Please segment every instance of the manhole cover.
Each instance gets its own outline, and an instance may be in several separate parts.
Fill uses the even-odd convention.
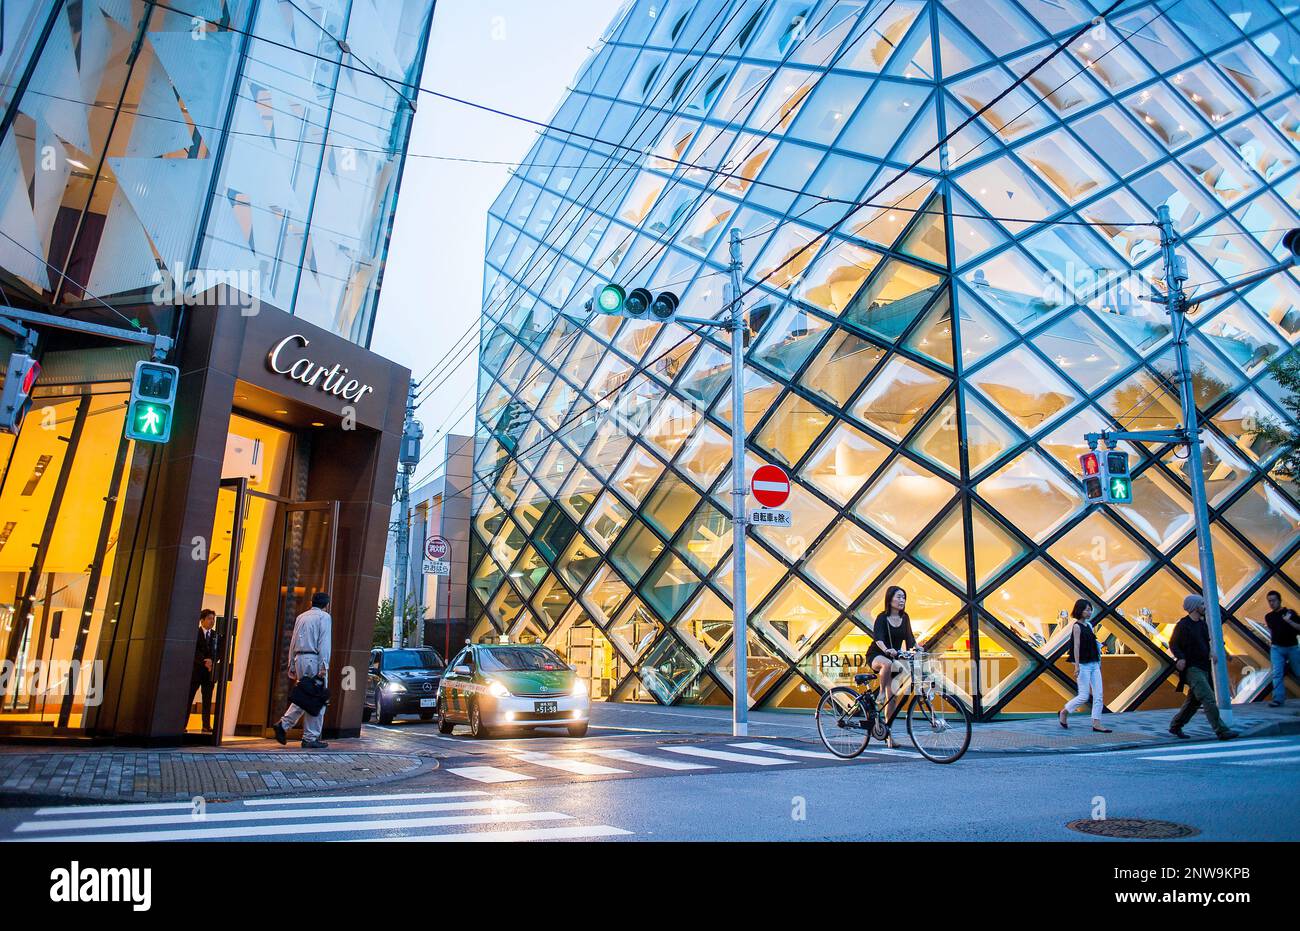
[[[1066,825],[1069,829],[1096,836],[1130,839],[1173,839],[1187,837],[1199,833],[1197,829],[1186,825],[1160,820],[1128,818],[1117,818],[1113,819],[1083,819],[1070,822]]]

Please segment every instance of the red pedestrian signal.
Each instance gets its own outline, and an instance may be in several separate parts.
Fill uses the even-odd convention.
[[[1101,461],[1097,452],[1091,451],[1079,457],[1082,474],[1082,485],[1086,503],[1091,504],[1106,501],[1106,493],[1101,474]]]

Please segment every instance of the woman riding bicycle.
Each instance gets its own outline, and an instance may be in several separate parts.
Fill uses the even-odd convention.
[[[884,608],[875,621],[872,643],[868,650],[867,657],[869,664],[879,678],[881,698],[884,704],[887,722],[893,717],[895,701],[892,685],[893,673],[900,651],[907,649],[924,649],[915,636],[910,623],[910,618],[905,610],[907,595],[904,589],[899,586],[890,586],[886,591]],[[889,746],[894,747],[892,735],[889,740]]]

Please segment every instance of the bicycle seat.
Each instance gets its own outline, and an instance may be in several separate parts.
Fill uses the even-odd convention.
[[[877,675],[873,673],[863,673],[854,675],[854,683],[857,685],[865,685],[876,679]]]

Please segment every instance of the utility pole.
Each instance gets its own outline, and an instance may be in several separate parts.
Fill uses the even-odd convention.
[[[746,433],[744,403],[744,316],[741,298],[742,290],[742,259],[740,230],[733,227],[730,231],[730,281],[726,296],[730,307],[731,352],[732,452],[733,585],[733,736],[747,736],[748,730],[746,535],[745,440]]]
[[[396,548],[396,564],[394,572],[393,625],[393,647],[405,646],[404,632],[410,557],[410,541],[409,486],[410,478],[420,460],[420,442],[423,432],[421,423],[414,419],[417,384],[412,379],[409,384],[406,411],[399,457],[398,496],[398,518]]]
[[[1216,700],[1225,724],[1232,726],[1233,716],[1219,594],[1212,542],[1209,509],[1204,471],[1199,418],[1189,357],[1187,307],[1184,286],[1188,276],[1186,261],[1176,254],[1176,239],[1168,205],[1160,205],[1158,215],[1166,288],[1166,302],[1171,321],[1181,403],[1183,429],[1186,436],[1188,476],[1192,494],[1202,589],[1206,604],[1206,616],[1213,655],[1213,682]]]
[[[1234,722],[1222,617],[1214,558],[1208,498],[1204,472],[1199,413],[1196,406],[1189,347],[1187,312],[1189,301],[1183,289],[1188,276],[1186,263],[1176,252],[1177,239],[1168,206],[1160,206],[1157,215],[1166,284],[1165,295],[1146,297],[1148,301],[1165,304],[1170,316],[1183,424],[1174,430],[1140,431],[1107,431],[1087,434],[1086,439],[1093,450],[1100,441],[1113,449],[1117,441],[1125,440],[1160,444],[1177,443],[1186,445],[1188,452],[1188,481],[1191,489],[1203,596],[1206,602],[1206,618],[1213,656],[1212,675],[1216,701],[1225,724],[1231,727]],[[1199,304],[1236,291],[1294,267],[1300,259],[1300,229],[1289,230],[1281,241],[1291,255],[1279,263],[1237,279],[1231,283],[1194,296],[1194,303]]]

